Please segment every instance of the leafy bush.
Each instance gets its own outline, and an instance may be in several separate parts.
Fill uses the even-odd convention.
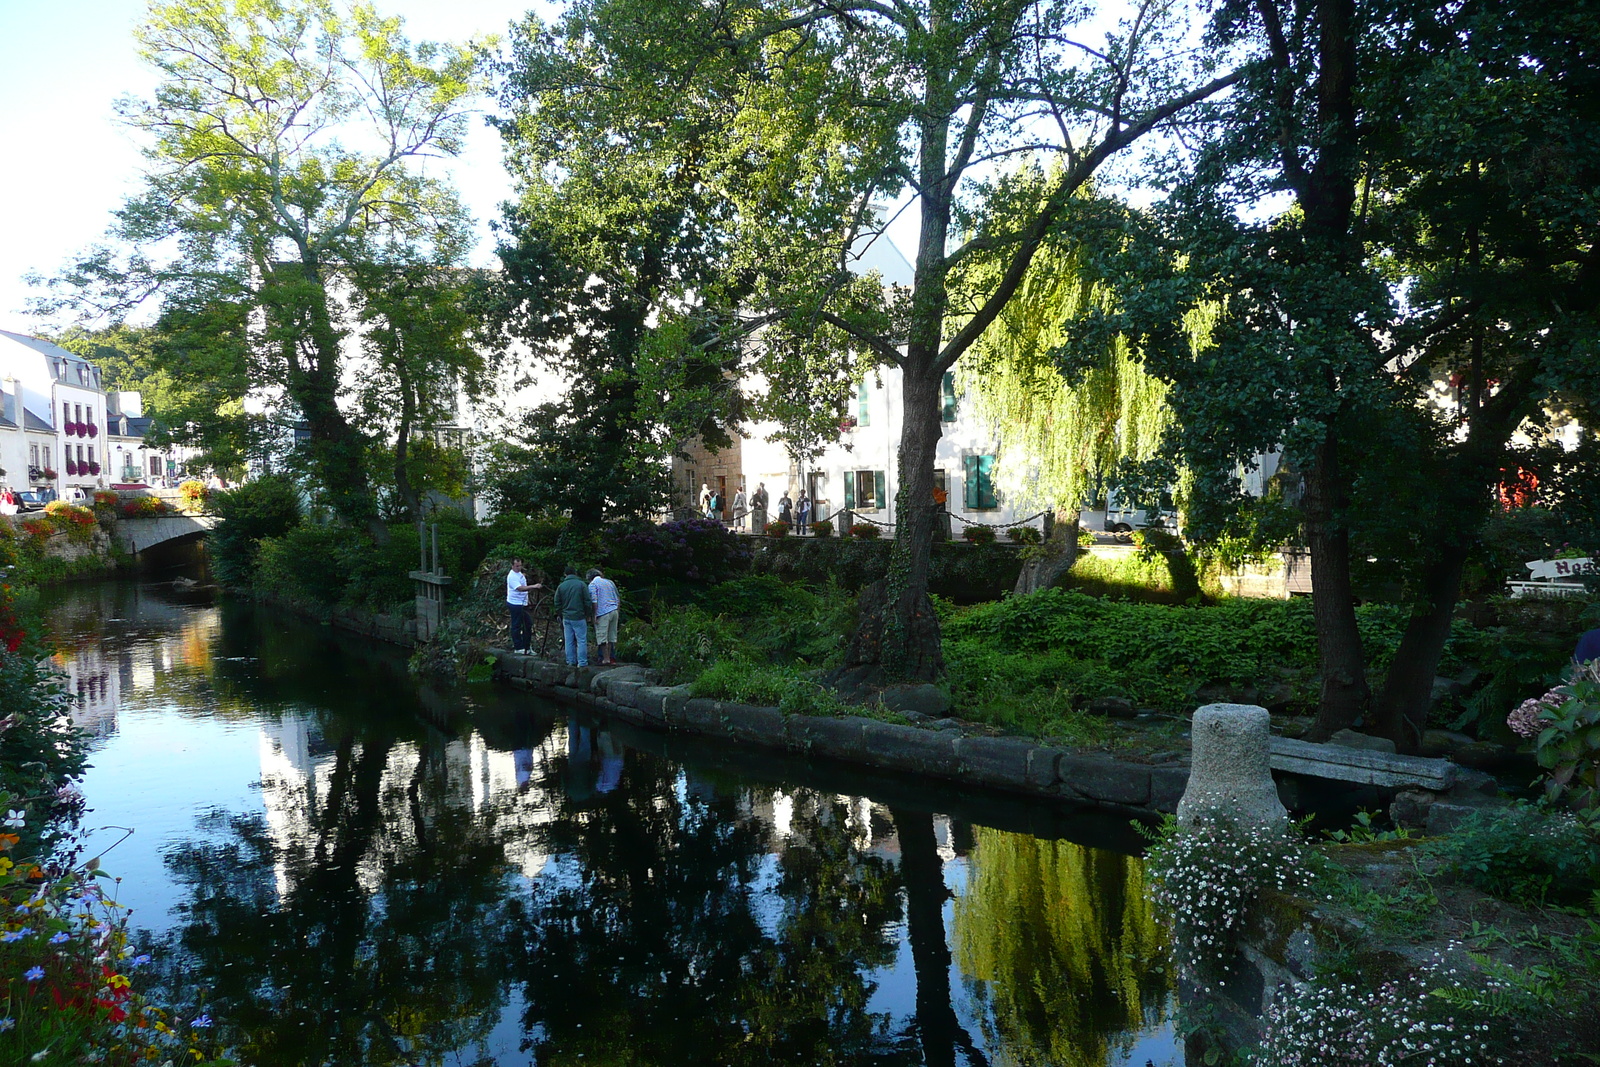
[[[598,549],[601,562],[610,569],[624,571],[636,587],[690,583],[700,586],[725,580],[749,568],[750,553],[739,537],[716,521],[698,518],[661,523],[614,524],[601,532]],[[585,558],[580,554],[574,554],[575,560]]]
[[[1520,805],[1474,815],[1453,833],[1430,846],[1441,858],[1441,869],[1488,894],[1519,904],[1569,903],[1587,899],[1600,882],[1600,843],[1589,829],[1570,813]]]
[[[1551,801],[1565,797],[1582,810],[1600,815],[1600,661],[1593,661],[1573,669],[1568,684],[1549,690],[1543,697],[1526,701],[1507,717],[1508,726],[1519,735],[1533,738],[1539,764],[1546,769],[1545,790]]]
[[[123,514],[130,518],[139,518],[156,517],[167,513],[171,510],[161,498],[150,496],[135,498],[124,503],[121,508]]]
[[[93,493],[93,503],[96,508],[114,508],[118,503],[120,498],[117,493],[110,491],[98,490]]]
[[[282,536],[299,523],[301,515],[301,495],[294,483],[283,476],[267,475],[248,482],[233,490],[214,493],[210,501],[211,511],[220,521],[208,538],[213,569],[223,584],[237,588],[248,587],[256,572],[259,544],[263,539]]]
[[[1087,529],[1080,527],[1078,531],[1077,540],[1079,547],[1092,547],[1096,542],[1093,532]]]
[[[191,511],[199,510],[205,503],[209,491],[203,483],[197,480],[187,480],[180,484],[179,489],[184,508]]]
[[[1428,966],[1377,986],[1322,982],[1292,988],[1268,1012],[1264,1038],[1250,1061],[1263,1067],[1320,1067],[1325,1064],[1471,1064],[1501,1062],[1493,1057],[1511,1040],[1505,985],[1467,973],[1437,957]]]
[[[995,541],[995,531],[992,527],[975,525],[969,525],[963,530],[962,537],[968,542],[974,544],[989,544]]]
[[[829,520],[819,520],[811,524],[811,528],[814,536],[821,538],[827,538],[832,536],[834,531],[833,523]]]
[[[767,524],[764,531],[767,536],[780,538],[785,537],[791,532],[791,524],[781,520],[775,520]]]
[[[850,526],[850,537],[862,540],[877,540],[881,535],[881,529],[876,525],[869,523],[857,523]]]
[[[712,615],[697,607],[691,607],[664,613],[651,625],[634,627],[628,636],[646,663],[661,671],[664,684],[678,684],[692,680],[722,660],[745,658],[748,647],[743,640],[739,621],[719,615]]]
[[[797,668],[772,666],[738,659],[720,661],[695,679],[692,685],[693,695],[766,707],[775,707],[786,714],[835,715],[851,710],[832,693]]]
[[[1007,536],[1012,542],[1022,544],[1040,544],[1043,536],[1037,528],[1029,526],[1017,526],[1006,529]]]
[[[95,1063],[126,1065],[164,1061],[219,1065],[209,1017],[196,1007],[179,1015],[155,1005],[139,988],[136,969],[149,961],[149,956],[135,956],[127,935],[128,909],[116,903],[105,889],[104,872],[74,863],[80,845],[71,842],[51,856],[25,846],[23,836],[39,821],[35,811],[11,794],[0,791],[0,808],[9,813],[0,835],[0,976],[0,1014],[5,1043],[17,1057],[6,1062]]]
[[[1308,868],[1307,849],[1293,829],[1241,825],[1220,814],[1201,813],[1190,828],[1182,828],[1169,816],[1155,833],[1144,860],[1151,900],[1172,920],[1181,969],[1202,975],[1222,974],[1254,918],[1263,890],[1286,891],[1303,883]]]

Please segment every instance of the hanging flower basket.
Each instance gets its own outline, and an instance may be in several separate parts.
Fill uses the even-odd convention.
[[[91,439],[97,437],[98,433],[98,426],[92,422],[86,424],[87,434]]]
[[[71,477],[78,475],[78,464],[73,460],[70,459],[66,461],[65,467],[67,475]]]

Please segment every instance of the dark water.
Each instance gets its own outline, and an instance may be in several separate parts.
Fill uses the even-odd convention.
[[[217,604],[161,586],[128,583],[55,590],[48,606],[93,747],[87,826],[134,828],[105,860],[173,998],[204,1001],[245,1064],[602,1064],[1167,1065],[1183,1060],[1172,1041],[1162,933],[1143,900],[1141,868],[1123,822],[768,758],[714,743],[682,743],[491,688],[419,688],[396,653],[232,602]],[[105,828],[94,839],[102,848],[123,832]]]

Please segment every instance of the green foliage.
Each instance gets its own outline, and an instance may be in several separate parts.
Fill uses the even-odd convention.
[[[1006,531],[1008,539],[1015,543],[1036,545],[1042,542],[1042,535],[1037,528],[1029,526],[1010,527]]]
[[[815,537],[822,538],[830,538],[833,534],[833,523],[829,520],[824,519],[811,523],[812,532]]]
[[[1593,816],[1600,816],[1600,661],[1592,661],[1572,669],[1569,683],[1554,690],[1545,699],[1547,705],[1539,711],[1536,726],[1540,728],[1535,740],[1535,750],[1540,766],[1546,769],[1545,790],[1551,800],[1563,799]]]
[[[649,665],[661,672],[663,683],[670,685],[691,681],[721,661],[740,658],[745,646],[739,621],[720,615],[713,615],[697,607],[689,607],[662,613],[652,624],[629,627],[627,641]]]
[[[969,543],[979,545],[992,544],[995,540],[995,530],[991,527],[979,525],[967,525],[962,532],[963,539]]]
[[[233,490],[217,492],[210,499],[211,511],[220,521],[208,536],[212,565],[218,578],[224,585],[237,588],[247,587],[254,580],[260,543],[263,539],[281,537],[299,524],[301,513],[301,495],[297,486],[283,475],[262,475]]]
[[[407,574],[418,566],[420,555],[418,528],[408,525],[391,528],[387,543],[379,545],[368,531],[334,523],[306,523],[295,526],[281,536],[264,538],[258,544],[254,589],[259,593],[317,610],[351,608],[384,613],[408,606],[415,596],[414,582]],[[485,554],[485,534],[468,519],[456,513],[442,512],[437,517],[440,564],[446,574],[463,576],[475,573]],[[430,567],[432,537],[428,543]]]
[[[738,659],[728,659],[717,662],[693,681],[692,688],[694,695],[765,707],[776,707],[785,714],[836,715],[860,711],[844,704],[803,670],[795,667],[780,667]]]
[[[1474,814],[1466,823],[1431,846],[1441,862],[1442,870],[1489,894],[1525,906],[1585,901],[1600,884],[1600,838],[1571,814],[1526,804]]]

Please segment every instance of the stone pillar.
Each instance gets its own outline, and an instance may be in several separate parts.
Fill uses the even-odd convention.
[[[1262,706],[1232,704],[1213,704],[1198,708],[1192,719],[1192,764],[1187,788],[1176,810],[1179,825],[1190,828],[1201,814],[1216,813],[1241,825],[1286,826],[1288,815],[1279,799],[1270,766],[1270,716]]]
[[[767,523],[767,512],[764,507],[757,505],[751,509],[751,532],[758,535],[764,534]]]

